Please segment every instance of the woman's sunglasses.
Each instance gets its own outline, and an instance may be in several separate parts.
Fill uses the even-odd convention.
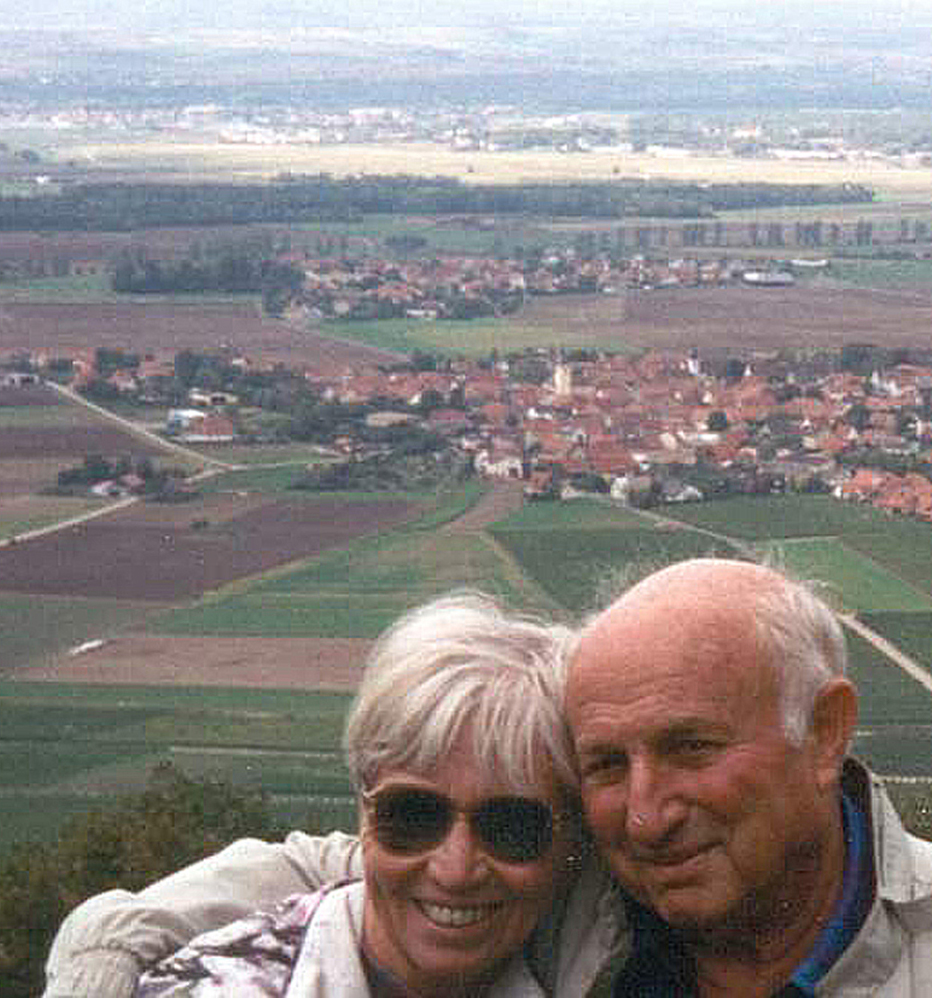
[[[372,815],[372,828],[377,841],[387,850],[401,854],[415,854],[428,851],[443,842],[453,825],[457,814],[462,813],[468,817],[471,829],[491,857],[507,864],[527,864],[541,859],[551,847],[553,836],[553,815],[551,809],[539,800],[517,796],[491,797],[474,807],[461,808],[446,796],[431,790],[411,787],[389,787],[361,796]]]

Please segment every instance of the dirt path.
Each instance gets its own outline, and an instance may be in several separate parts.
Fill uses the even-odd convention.
[[[69,387],[49,381],[49,386],[65,399],[73,404],[87,408],[130,433],[154,445],[161,450],[178,454],[199,464],[218,470],[232,470],[240,466],[217,460],[170,440],[148,429],[137,422],[121,416],[91,401]]]
[[[872,630],[852,615],[841,614],[841,618],[845,624],[873,645],[913,678],[932,693],[932,675],[914,660],[902,652],[886,639]]]
[[[521,508],[523,501],[523,482],[510,479],[495,479],[476,504],[460,516],[446,525],[443,529],[452,532],[480,530],[499,520]]]

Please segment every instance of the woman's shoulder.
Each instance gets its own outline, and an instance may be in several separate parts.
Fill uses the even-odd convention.
[[[192,998],[220,993],[248,997],[254,995],[283,994],[309,926],[328,897],[335,901],[352,885],[335,885],[309,893],[293,894],[268,911],[261,911],[195,937],[183,948],[145,972],[139,980],[134,998],[161,998],[165,996]]]

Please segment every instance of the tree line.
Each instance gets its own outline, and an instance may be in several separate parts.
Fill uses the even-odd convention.
[[[305,273],[289,264],[245,253],[225,253],[215,260],[197,260],[187,257],[179,261],[163,261],[144,255],[125,255],[115,266],[111,280],[112,289],[119,293],[146,294],[176,294],[214,292],[226,294],[247,293],[261,294],[265,311],[271,314],[279,314],[302,286]]]
[[[447,214],[451,213],[526,214],[549,217],[619,218],[629,216],[673,218],[710,218],[717,212],[744,208],[870,202],[874,192],[859,184],[774,184],[762,183],[700,184],[618,178],[608,181],[514,184],[467,184],[452,178],[426,178],[403,175],[336,177],[325,174],[310,176],[287,176],[265,184],[203,183],[192,184],[120,183],[80,184],[38,196],[0,196],[0,230],[71,231],[128,231],[145,227],[356,220],[369,214]]]

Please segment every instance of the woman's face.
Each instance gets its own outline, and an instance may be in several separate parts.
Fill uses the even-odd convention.
[[[365,805],[362,832],[366,888],[364,935],[367,952],[380,965],[395,974],[419,994],[452,994],[465,987],[474,987],[494,978],[505,961],[519,950],[550,903],[558,873],[564,869],[569,835],[555,808],[555,787],[544,788],[534,799],[554,809],[553,841],[540,855],[525,862],[509,862],[491,854],[467,812],[492,798],[516,796],[512,789],[479,773],[468,740],[461,739],[442,765],[426,778],[400,769],[382,772],[370,796],[408,789],[432,791],[450,800],[457,810],[443,840],[419,851],[403,851],[385,846],[374,831],[373,804]]]

